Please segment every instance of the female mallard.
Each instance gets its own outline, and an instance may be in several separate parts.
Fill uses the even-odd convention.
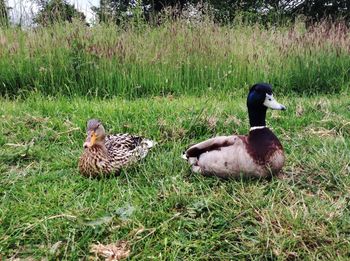
[[[201,173],[205,175],[213,175],[225,178],[238,177],[242,174],[248,177],[266,177],[277,174],[283,167],[285,158],[283,148],[279,140],[269,128],[265,126],[265,121],[267,108],[278,110],[286,110],[285,106],[281,105],[273,98],[272,89],[270,85],[265,83],[259,83],[251,87],[247,99],[247,104],[249,116],[250,128],[249,134],[245,136],[241,135],[223,136],[216,137],[192,146],[185,152],[185,157],[192,167],[192,171]]]
[[[122,167],[127,166],[145,157],[151,147],[153,147],[155,143],[153,141],[140,137],[127,134],[106,135],[105,130],[100,121],[95,119],[90,119],[87,124],[87,137],[84,144],[84,150],[79,161],[79,170],[83,175],[93,177],[100,175],[107,175],[112,173],[119,174]]]

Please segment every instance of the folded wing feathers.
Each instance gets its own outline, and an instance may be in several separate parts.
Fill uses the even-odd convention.
[[[126,134],[107,135],[105,144],[113,160],[121,162],[123,165],[129,163],[134,162],[145,157],[150,149],[157,143],[154,141],[137,136],[131,135],[126,133]]]

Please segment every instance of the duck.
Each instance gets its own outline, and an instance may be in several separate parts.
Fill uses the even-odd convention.
[[[150,149],[156,144],[154,141],[138,136],[126,133],[122,134],[106,135],[105,130],[100,120],[96,119],[90,119],[87,123],[87,136],[83,146],[83,151],[78,164],[79,171],[83,176],[92,177],[115,175],[119,175],[122,168],[126,167],[133,164],[146,157]]]
[[[285,158],[283,146],[279,140],[270,128],[266,126],[266,113],[268,108],[275,110],[286,110],[285,106],[277,102],[273,95],[272,86],[267,83],[255,83],[249,90],[247,98],[247,104],[250,127],[248,135],[240,135],[218,136],[191,146],[184,153],[183,158],[187,160],[191,167],[192,172],[201,174],[205,176],[216,176],[222,178],[234,178],[243,177],[264,178],[271,177],[278,174],[284,166]]]

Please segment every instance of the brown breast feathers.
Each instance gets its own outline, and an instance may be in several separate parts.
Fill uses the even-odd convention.
[[[260,165],[264,165],[269,162],[272,155],[278,150],[284,151],[280,142],[270,129],[266,128],[258,129],[250,131],[248,136],[240,136],[246,145],[247,151],[256,163]]]

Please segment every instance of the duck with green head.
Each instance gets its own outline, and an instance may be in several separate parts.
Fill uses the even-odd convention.
[[[285,159],[283,147],[278,139],[275,135],[266,125],[266,112],[268,108],[276,110],[286,110],[285,106],[279,103],[274,99],[271,85],[264,83],[259,83],[251,86],[247,99],[250,128],[248,135],[242,135],[220,136],[210,139],[192,146],[185,151],[184,158],[190,163],[193,172],[201,173],[204,175],[212,175],[224,178],[231,178],[243,176],[248,177],[269,177],[276,174],[282,169]]]

